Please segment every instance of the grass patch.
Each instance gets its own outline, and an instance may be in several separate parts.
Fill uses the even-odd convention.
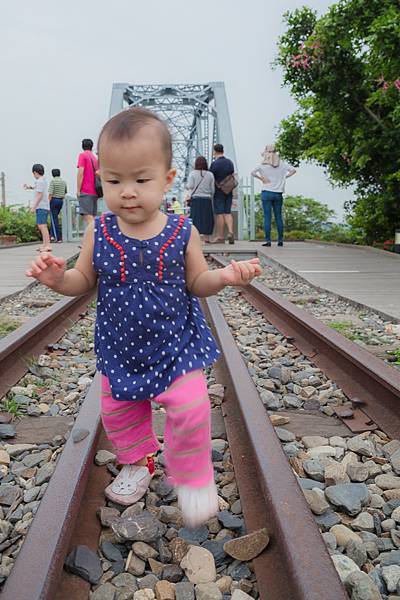
[[[20,322],[14,319],[11,319],[5,315],[0,315],[0,338],[7,336],[9,334],[20,326]]]
[[[13,419],[21,418],[20,417],[24,414],[23,413],[19,404],[13,399],[5,399],[0,405],[1,410],[6,412],[12,415]]]
[[[396,349],[387,353],[390,355],[396,357],[396,360],[392,362],[397,365],[400,365],[400,348],[398,348]]]

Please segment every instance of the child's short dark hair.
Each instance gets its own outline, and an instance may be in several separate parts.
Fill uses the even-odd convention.
[[[93,140],[89,139],[90,138],[86,138],[82,140],[82,148],[84,151],[87,150],[92,150],[93,146]]]
[[[40,175],[43,176],[45,171],[44,168],[45,167],[41,164],[37,163],[32,166],[32,172]]]
[[[147,125],[155,124],[158,128],[160,133],[160,139],[163,151],[165,151],[167,168],[170,169],[172,164],[172,140],[170,132],[164,121],[155,113],[147,109],[139,107],[132,107],[117,114],[108,121],[103,127],[100,133],[98,141],[98,151],[100,156],[101,139],[106,138],[110,141],[121,141],[134,138],[140,129]]]
[[[54,177],[58,177],[62,174],[61,173],[60,169],[54,168],[56,169],[52,169],[52,176]]]

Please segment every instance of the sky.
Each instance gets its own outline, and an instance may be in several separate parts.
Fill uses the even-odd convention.
[[[281,73],[270,66],[276,54],[279,35],[284,31],[283,13],[306,4],[323,14],[332,3],[327,0],[285,0],[281,3],[262,0],[169,0],[165,2],[158,0],[56,0],[37,0],[33,2],[14,0],[3,5],[0,25],[0,170],[6,173],[7,203],[28,203],[30,193],[22,189],[23,183],[32,183],[31,166],[37,162],[44,164],[49,180],[51,168],[60,168],[72,194],[76,191],[76,163],[82,138],[95,139],[108,116],[112,85],[116,82],[143,83],[206,83],[212,81],[225,81],[239,172],[244,177],[258,164],[263,147],[274,140],[280,120],[293,112],[296,106],[287,89],[281,87]],[[312,197],[327,204],[342,217],[344,201],[351,198],[351,191],[331,187],[322,169],[313,165],[301,164],[297,174],[287,182],[287,193]]]

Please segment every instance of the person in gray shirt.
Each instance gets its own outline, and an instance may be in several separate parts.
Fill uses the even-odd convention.
[[[215,190],[215,181],[214,176],[208,169],[206,157],[200,156],[196,158],[194,169],[190,174],[186,185],[187,193],[186,201],[190,204],[190,217],[194,225],[198,230],[201,235],[204,242],[209,243],[209,236],[212,234],[214,226],[214,219],[212,201]]]

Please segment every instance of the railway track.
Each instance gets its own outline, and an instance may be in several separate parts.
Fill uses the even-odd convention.
[[[222,409],[243,512],[248,533],[267,528],[270,539],[269,545],[253,562],[260,598],[267,600],[339,600],[347,596],[291,467],[277,437],[242,357],[216,300],[212,298],[205,301],[205,308],[224,355],[216,367],[217,378],[226,388]],[[96,377],[90,388],[49,485],[1,596],[3,600],[58,600],[88,598],[89,584],[62,572],[65,556],[74,544],[86,542],[95,551],[101,528],[94,514],[101,502],[102,490],[111,477],[105,469],[93,471],[93,458],[98,448],[104,448],[105,442],[101,429],[98,407],[99,383]],[[400,374],[277,295],[255,283],[241,293],[248,300],[303,353],[339,384],[353,402],[352,410],[340,416],[353,433],[380,428],[392,437],[399,437],[399,411],[396,407],[400,393]],[[23,363],[23,356],[29,347],[17,343],[22,333],[17,330],[13,335],[10,351]],[[43,334],[41,345],[36,348],[36,338],[40,337],[40,326],[38,321],[31,335],[37,352],[49,342]],[[7,345],[11,339],[5,338],[0,345],[0,359],[7,361]],[[3,383],[3,390],[16,382],[17,374]],[[53,329],[48,322],[46,326],[48,333]]]

